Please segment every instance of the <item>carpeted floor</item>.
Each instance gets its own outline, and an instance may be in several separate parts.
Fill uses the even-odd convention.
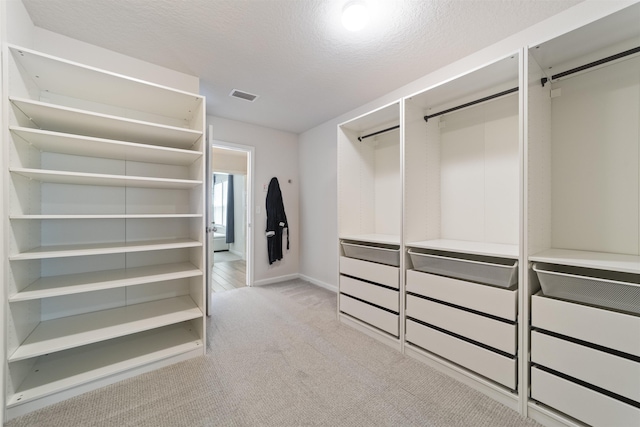
[[[91,392],[7,422],[6,427],[41,426],[299,426],[454,426],[493,427],[540,426],[480,393],[336,321],[336,294],[302,281],[291,281],[267,286],[237,289],[214,295],[213,314],[209,321],[207,356],[180,363]]]

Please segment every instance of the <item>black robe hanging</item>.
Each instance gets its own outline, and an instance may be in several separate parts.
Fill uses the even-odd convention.
[[[285,227],[287,230],[287,251],[289,248],[289,232],[287,219],[284,207],[280,187],[277,178],[273,177],[269,184],[266,199],[266,206],[267,224],[266,229],[269,263],[269,265],[283,258],[282,241],[282,237]]]

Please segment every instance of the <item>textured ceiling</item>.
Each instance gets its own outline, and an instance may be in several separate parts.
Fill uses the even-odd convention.
[[[42,28],[172,69],[200,77],[201,93],[206,96],[208,114],[298,133],[306,130],[379,97],[437,69],[547,18],[582,0],[365,0],[373,11],[369,26],[353,34],[342,27],[339,19],[346,0],[22,0],[35,24]],[[261,96],[253,103],[228,97],[233,88]]]

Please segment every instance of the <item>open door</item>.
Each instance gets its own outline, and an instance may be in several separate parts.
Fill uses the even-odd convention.
[[[213,211],[212,206],[213,184],[212,162],[213,132],[213,126],[209,125],[207,133],[207,140],[205,152],[206,160],[206,168],[205,172],[206,180],[206,192],[205,190],[206,207],[205,218],[206,224],[205,228],[206,232],[206,247],[205,251],[206,255],[206,312],[207,316],[211,316],[210,306],[211,304],[211,284],[214,261],[213,252]]]
[[[207,208],[206,217],[206,264],[207,268],[206,277],[207,315],[211,315],[210,309],[211,299],[214,291],[219,292],[221,282],[220,277],[225,268],[229,265],[229,260],[222,256],[227,249],[236,254],[243,253],[244,260],[238,261],[246,271],[243,283],[236,283],[235,287],[246,286],[252,286],[253,280],[253,249],[254,245],[253,226],[253,185],[255,151],[255,147],[214,140],[211,124],[208,129],[206,160],[206,204]],[[236,227],[242,223],[242,229],[235,228],[237,235],[244,236],[243,244],[229,244],[230,248],[220,246],[220,228],[224,229],[227,224],[224,219],[220,222],[220,199],[216,203],[214,196],[215,177],[218,178],[217,195],[225,179],[224,175],[235,175],[239,181],[237,187],[246,189],[242,198],[243,202],[244,221],[236,221]],[[239,167],[238,158],[247,163],[243,166]],[[218,255],[220,263],[214,260]],[[216,211],[218,218],[216,223]],[[238,249],[244,246],[244,250]]]

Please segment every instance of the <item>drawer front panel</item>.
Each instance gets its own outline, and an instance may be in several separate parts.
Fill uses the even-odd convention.
[[[532,299],[532,326],[589,342],[636,356],[640,356],[640,317],[578,304],[549,298],[536,294]]]
[[[399,268],[395,267],[341,256],[340,259],[340,273],[360,278],[394,288],[399,290]]]
[[[340,276],[340,292],[369,302],[396,312],[397,314],[399,311],[399,292],[397,291],[354,279],[346,276]]]
[[[407,319],[406,324],[406,339],[410,342],[488,378],[515,391],[517,378],[516,376],[517,360],[506,357],[499,354],[448,335]]]
[[[517,290],[503,289],[425,273],[412,270],[407,270],[406,291],[454,304],[509,320],[516,321],[517,317]]]
[[[517,350],[517,324],[511,324],[486,317],[417,297],[409,295],[407,297],[406,315],[492,347],[510,354],[515,355]]]
[[[640,363],[611,354],[577,344],[534,331],[531,335],[531,357],[533,362],[544,366],[633,400],[640,403]]]
[[[545,404],[569,415],[594,427],[624,427],[640,425],[640,409],[567,380],[561,378],[532,366],[531,371],[531,397]]]
[[[399,315],[391,313],[356,300],[345,295],[341,294],[339,299],[340,303],[340,311],[350,315],[380,329],[397,337],[399,334]]]

